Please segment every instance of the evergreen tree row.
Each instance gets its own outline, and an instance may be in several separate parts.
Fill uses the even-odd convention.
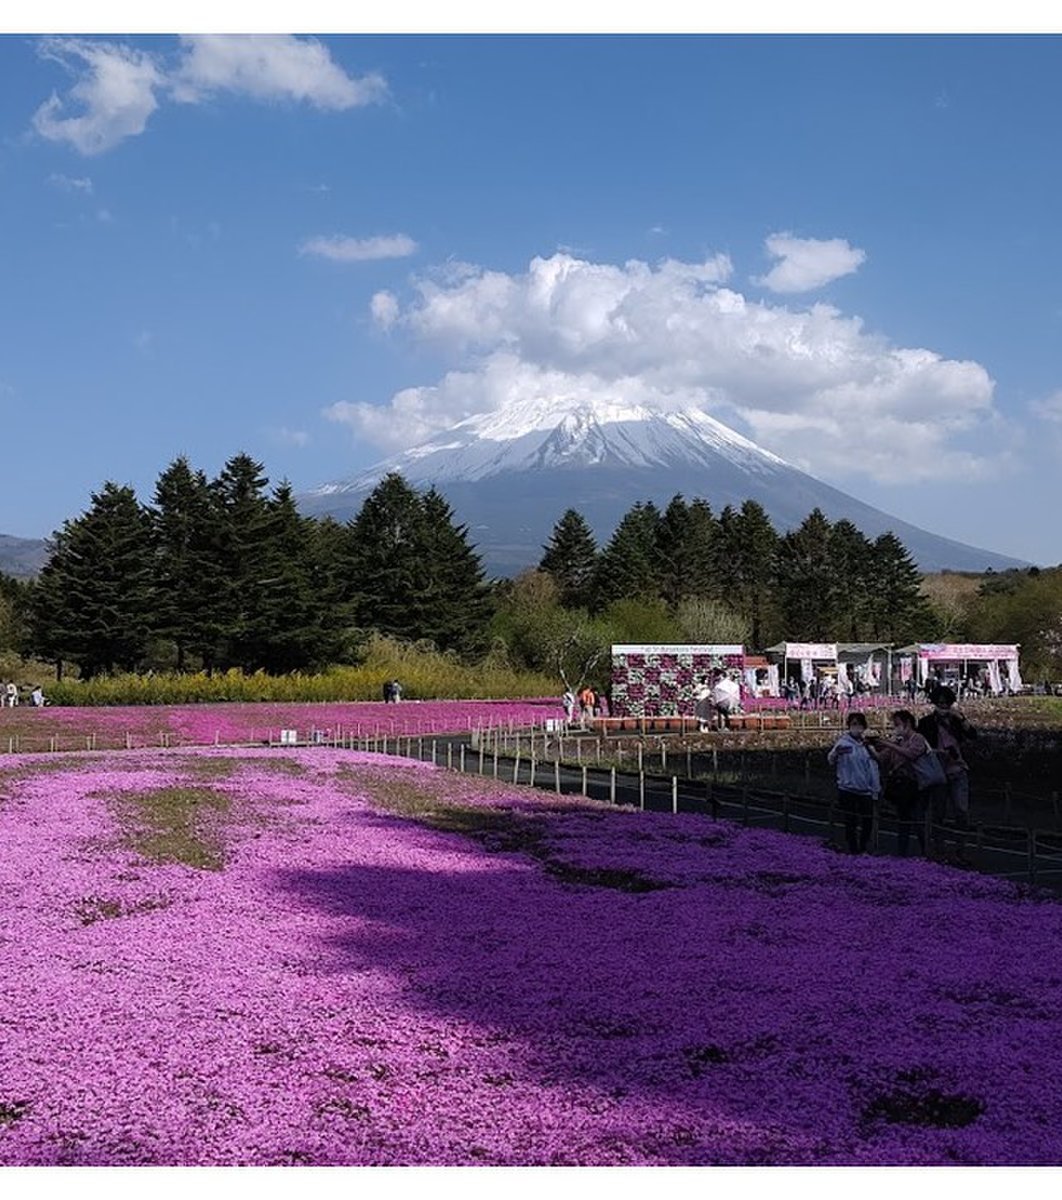
[[[260,462],[240,453],[212,481],[180,456],[159,476],[151,505],[141,505],[132,489],[109,482],[92,497],[89,509],[53,536],[50,557],[31,591],[29,644],[34,653],[56,663],[75,662],[83,677],[155,664],[278,673],[355,660],[364,632],[371,629],[471,655],[483,647],[491,604],[479,559],[446,501],[435,490],[421,496],[395,474],[382,481],[349,525],[301,516],[286,482],[270,490]]]
[[[760,504],[748,500],[737,509],[727,505],[716,517],[707,502],[676,496],[662,513],[653,503],[636,504],[622,519],[609,541],[600,550],[584,517],[570,508],[555,526],[538,568],[554,577],[565,607],[598,611],[621,599],[663,600],[672,613],[688,600],[714,602],[745,620],[752,646],[761,648],[776,640],[901,642],[925,637],[932,616],[921,590],[921,574],[899,538],[888,532],[871,541],[847,519],[832,523],[816,508],[799,527],[781,536]]]

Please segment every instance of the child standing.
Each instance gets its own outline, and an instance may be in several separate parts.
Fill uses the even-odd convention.
[[[844,816],[848,851],[854,854],[866,852],[869,846],[873,824],[874,807],[880,792],[880,776],[875,750],[866,744],[867,719],[860,711],[848,715],[846,732],[840,737],[828,753],[827,760],[836,769],[839,807]]]

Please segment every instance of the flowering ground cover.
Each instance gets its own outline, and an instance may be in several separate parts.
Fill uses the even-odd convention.
[[[322,749],[167,751],[4,758],[0,770],[0,1164],[715,1164],[1058,1163],[1062,1155],[1062,1105],[1053,1068],[1062,1057],[1062,907],[1008,885],[919,862],[839,857],[810,841],[691,817],[656,816],[521,791],[395,759]]]
[[[537,700],[404,702],[394,705],[379,703],[313,703],[309,704],[235,703],[171,706],[31,708],[0,709],[0,749],[48,750],[54,737],[60,749],[81,749],[93,735],[99,748],[116,748],[128,742],[135,747],[159,746],[164,738],[171,744],[202,745],[276,741],[282,729],[295,728],[303,741],[316,732],[331,741],[333,737],[422,736],[463,732],[480,727],[508,725],[527,726],[564,715],[558,699]]]

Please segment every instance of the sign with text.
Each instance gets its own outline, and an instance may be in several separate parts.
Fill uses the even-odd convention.
[[[1007,661],[1019,659],[1019,647],[1015,645],[987,644],[925,644],[918,647],[918,656],[929,661],[950,661],[973,660],[988,662],[1002,660]]]
[[[623,655],[645,655],[649,656],[672,655],[685,655],[727,657],[744,657],[744,646],[739,644],[715,644],[711,645],[693,644],[662,644],[628,645],[612,645],[612,657]]]
[[[819,660],[836,661],[837,657],[837,643],[785,643],[785,656],[790,659],[815,661]]]

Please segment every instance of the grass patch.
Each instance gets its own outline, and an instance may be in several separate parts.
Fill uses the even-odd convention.
[[[124,792],[110,797],[122,830],[124,843],[151,862],[181,864],[203,870],[221,870],[224,865],[223,829],[231,813],[232,802],[230,797],[210,788],[198,786],[169,786],[142,792]]]
[[[75,905],[75,913],[83,925],[89,925],[101,920],[114,919],[131,916],[168,907],[169,900],[162,896],[146,898],[129,904],[117,899],[94,896],[81,898]]]
[[[305,777],[308,773],[306,767],[301,763],[288,757],[274,758],[270,757],[254,761],[254,769],[260,769],[291,777]]]
[[[206,782],[230,779],[244,764],[232,757],[212,757],[188,755],[177,760],[180,770],[191,780],[198,782]]]
[[[0,1102],[0,1127],[13,1124],[22,1118],[31,1109],[28,1101],[19,1100],[15,1101]]]

